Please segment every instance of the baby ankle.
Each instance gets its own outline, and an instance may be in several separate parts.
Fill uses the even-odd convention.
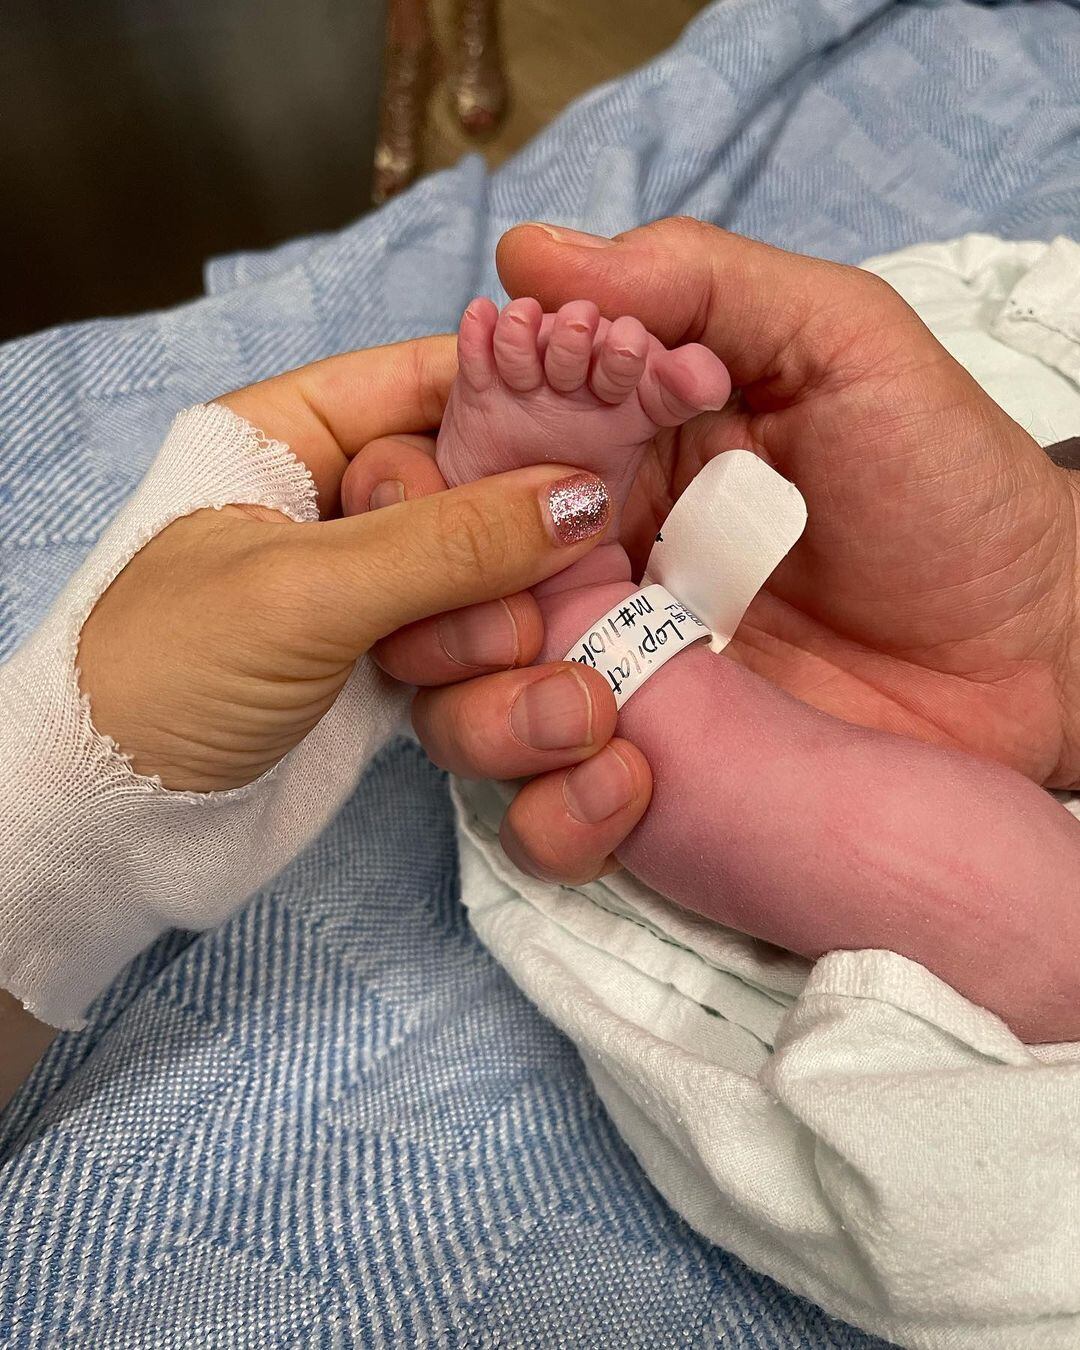
[[[631,565],[625,550],[619,543],[601,545],[576,563],[535,586],[532,593],[539,603],[558,595],[588,587],[606,586],[615,583],[628,583],[632,581]]]

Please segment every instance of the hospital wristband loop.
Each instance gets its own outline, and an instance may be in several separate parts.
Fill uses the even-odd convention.
[[[710,634],[709,628],[660,584],[652,583],[636,591],[597,620],[566,654],[565,660],[592,667],[605,677],[620,709],[637,690],[672,658]]]

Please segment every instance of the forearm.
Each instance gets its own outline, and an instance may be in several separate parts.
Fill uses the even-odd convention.
[[[217,925],[294,857],[342,805],[364,765],[397,725],[402,699],[367,662],[356,663],[331,707],[278,766],[237,789],[211,793],[170,791],[154,776],[159,766],[145,763],[141,774],[91,718],[80,638],[86,616],[137,553],[142,560],[167,531],[143,547],[148,535],[223,499],[310,512],[310,485],[286,447],[265,443],[256,431],[219,408],[183,413],[153,468],[37,628],[0,670],[0,774],[7,810],[0,843],[0,987],[43,1024],[78,1030],[88,1007],[132,958],[170,927],[200,930]],[[185,671],[205,643],[197,630],[173,653],[144,642],[170,672]],[[230,719],[243,726],[245,708],[234,700],[212,743],[230,741]],[[135,621],[162,607],[150,586]],[[193,587],[194,563],[206,551],[189,551],[183,584]],[[144,708],[150,697],[136,683],[130,700]],[[218,617],[212,590],[202,607],[212,622]],[[257,588],[244,613],[260,598]]]

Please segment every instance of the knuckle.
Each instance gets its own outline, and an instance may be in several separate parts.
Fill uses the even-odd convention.
[[[679,214],[657,222],[653,227],[660,233],[670,235],[673,241],[692,241],[696,242],[714,239],[718,232],[716,227],[689,215]]]
[[[858,267],[846,264],[836,264],[841,270],[847,283],[879,311],[883,307],[895,308],[904,304],[902,298],[892,285],[881,276]]]
[[[506,528],[475,502],[465,498],[443,497],[436,503],[434,536],[439,542],[439,562],[451,577],[467,577],[484,583],[497,577],[507,550]]]
[[[532,780],[521,789],[510,805],[504,818],[502,834],[512,842],[512,855],[526,862],[532,874],[546,880],[569,885],[583,884],[598,876],[608,852],[599,832],[591,828],[569,827],[561,797],[561,774],[553,773]]]
[[[471,698],[463,697],[450,703],[447,715],[446,735],[449,743],[455,748],[460,772],[469,777],[482,778],[494,778],[499,776],[499,767],[495,750],[489,739],[477,734],[480,721],[477,715],[478,711]]]
[[[446,770],[451,767],[448,753],[447,720],[444,714],[445,700],[433,691],[421,690],[414,699],[410,711],[410,719],[415,734],[431,760],[440,769]]]
[[[455,690],[442,693],[420,693],[414,701],[412,711],[412,724],[421,744],[437,767],[467,778],[493,778],[502,776],[503,765],[498,764],[497,748],[488,739],[477,733],[480,722],[475,705],[466,690]]]
[[[415,392],[415,402],[421,412],[421,425],[425,427],[437,427],[442,418],[445,399],[442,361],[443,355],[439,339],[423,339],[417,342],[403,344],[406,378],[406,386]]]

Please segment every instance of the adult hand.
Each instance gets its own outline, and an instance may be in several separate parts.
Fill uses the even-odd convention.
[[[84,627],[80,648],[81,675],[97,727],[115,740],[140,772],[159,775],[166,787],[201,791],[234,787],[256,778],[295,745],[329,708],[359,656],[388,633],[432,614],[457,609],[440,623],[447,669],[459,675],[533,659],[541,633],[531,597],[518,593],[584,555],[604,532],[568,543],[553,514],[552,493],[570,470],[546,464],[358,517],[297,524],[268,509],[237,507],[197,512],[171,524],[137,554],[100,599]],[[331,359],[228,395],[222,402],[290,447],[314,474],[324,515],[335,512],[343,471],[360,446],[388,434],[436,424],[457,367],[452,340],[430,339]],[[543,769],[584,759],[608,739],[615,723],[607,687],[590,672],[561,670],[551,682],[531,670],[504,705],[508,723],[527,751],[531,736],[539,749],[529,765]],[[477,634],[502,617],[504,646],[477,646]]]
[[[704,462],[730,447],[753,448],[798,484],[809,502],[810,522],[803,540],[752,607],[727,653],[807,702],[841,719],[991,756],[1045,784],[1070,787],[1080,781],[1080,712],[1075,694],[1076,494],[1074,478],[1051,464],[1036,443],[980,389],[888,285],[861,270],[793,255],[690,220],[667,220],[607,241],[540,224],[512,229],[499,245],[500,273],[511,295],[535,295],[548,311],[580,295],[595,299],[605,314],[633,313],[666,342],[703,341],[723,358],[741,389],[726,409],[658,437],[623,519],[623,539],[640,569],[659,522]],[[580,823],[568,811],[565,773],[538,776],[517,796],[503,829],[507,851],[527,870],[569,881],[597,874],[643,808],[640,766],[628,780],[607,751],[610,801],[621,777],[625,810],[591,829],[592,845],[582,848]],[[474,735],[489,688],[505,696],[528,672],[422,694],[415,713],[420,736],[439,760],[463,775],[513,776],[539,770],[498,739]],[[388,668],[412,681],[434,666],[438,638],[430,625],[420,625],[392,648]],[[393,453],[398,473],[413,493],[442,487],[426,442]],[[350,509],[362,509],[385,467],[377,446],[354,463]]]
[[[510,602],[476,606],[460,615],[435,616],[404,627],[374,646],[373,655],[385,671],[403,683],[421,686],[412,706],[413,724],[430,757],[441,767],[466,778],[532,779],[514,800],[504,824],[503,841],[507,851],[524,869],[570,883],[586,881],[618,866],[611,855],[648,809],[652,783],[649,766],[635,746],[613,736],[617,714],[610,688],[599,673],[569,662],[489,673],[493,667],[523,666],[536,657],[543,641],[543,625],[536,603],[525,593]],[[435,441],[426,437],[389,435],[370,443],[350,462],[340,489],[345,514],[362,514],[404,497],[412,500],[447,490],[434,460]]]
[[[739,393],[726,409],[660,438],[641,475],[624,531],[639,560],[670,504],[706,460],[731,447],[751,448],[797,484],[808,502],[809,522],[804,537],[752,607],[727,653],[801,699],[841,719],[987,755],[1050,787],[1080,784],[1080,687],[1077,632],[1077,493],[1074,476],[1054,466],[1033,439],[989,398],[885,282],[855,268],[796,256],[691,220],[666,220],[606,241],[545,225],[510,230],[499,246],[499,272],[511,296],[534,295],[548,311],[582,295],[596,301],[604,315],[633,314],[667,344],[702,341],[726,362]]]

